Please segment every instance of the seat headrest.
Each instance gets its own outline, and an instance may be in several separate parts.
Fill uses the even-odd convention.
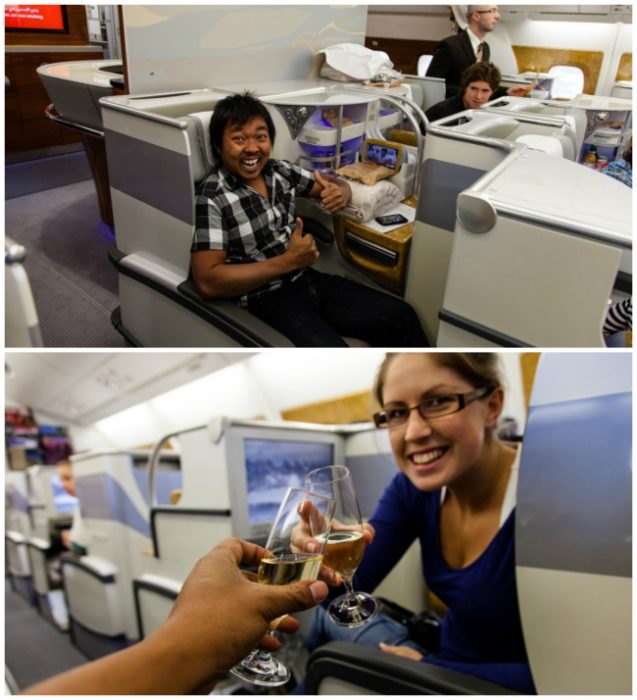
[[[210,172],[213,167],[216,163],[216,159],[213,152],[210,140],[210,123],[212,111],[199,112],[193,113],[186,116],[187,126],[187,132],[191,147],[193,178],[196,183],[204,179]]]

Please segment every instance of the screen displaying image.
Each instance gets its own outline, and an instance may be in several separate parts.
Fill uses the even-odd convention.
[[[319,443],[256,439],[245,439],[244,448],[248,498],[248,511],[250,524],[272,522],[288,487],[303,487],[306,474],[313,469],[333,464],[333,445],[328,443]]]
[[[5,31],[50,32],[68,32],[68,26],[65,8],[61,5],[5,5]]]
[[[398,154],[397,149],[376,144],[369,144],[367,149],[366,160],[374,163],[378,165],[383,165],[389,168],[395,168]]]

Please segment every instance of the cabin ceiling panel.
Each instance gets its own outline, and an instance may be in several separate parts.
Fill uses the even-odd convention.
[[[628,4],[621,5],[605,4],[574,4],[572,5],[498,5],[501,15],[504,20],[525,15],[535,20],[590,21],[604,21],[609,22],[619,21],[632,22],[632,6]]]
[[[255,353],[173,353],[163,352],[83,353],[7,353],[5,360],[6,396],[38,412],[46,413],[58,419],[82,423],[89,423],[142,402],[169,390],[249,358]]]
[[[28,406],[41,408],[46,405],[68,387],[76,382],[77,378],[95,370],[106,361],[108,353],[15,353],[7,352],[5,356],[5,391],[7,396]]]

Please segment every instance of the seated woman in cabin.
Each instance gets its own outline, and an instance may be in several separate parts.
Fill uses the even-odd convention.
[[[425,113],[427,119],[432,122],[468,109],[478,109],[491,100],[494,94],[498,89],[501,78],[501,74],[498,68],[492,63],[477,62],[471,65],[462,73],[460,87],[460,91],[455,95],[430,107]],[[520,96],[526,94],[527,87],[510,87],[506,94]]]
[[[196,200],[196,227],[191,248],[191,271],[198,293],[205,299],[236,299],[241,306],[288,337],[297,346],[346,346],[343,336],[353,337],[377,347],[423,347],[429,343],[412,308],[400,299],[336,275],[326,274],[311,268],[320,256],[313,236],[303,231],[303,221],[295,216],[295,196],[318,197],[329,212],[337,212],[346,206],[352,195],[347,181],[341,178],[327,178],[317,171],[313,173],[290,163],[269,158],[275,137],[275,128],[267,108],[250,93],[232,95],[220,101],[214,111],[210,125],[211,143],[219,164],[202,184]]]
[[[381,366],[374,393],[383,409],[373,417],[378,427],[388,427],[393,454],[400,471],[389,485],[367,527],[366,538],[369,542],[355,576],[355,589],[372,593],[417,538],[420,542],[428,589],[448,608],[440,624],[439,648],[428,648],[403,625],[381,613],[366,624],[352,628],[333,625],[324,608],[318,608],[307,643],[311,650],[331,640],[345,640],[379,648],[385,652],[463,672],[524,693],[536,693],[524,644],[516,588],[514,526],[515,498],[519,456],[516,444],[499,439],[497,427],[505,396],[496,353],[389,353]]]

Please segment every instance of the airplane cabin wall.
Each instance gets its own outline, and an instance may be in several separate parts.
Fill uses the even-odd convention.
[[[333,44],[345,42],[361,43],[364,37],[366,6],[306,5],[285,6],[223,5],[124,5],[122,10],[128,69],[127,81],[131,92],[163,91],[282,80],[308,79],[317,75],[320,62],[319,50]]]
[[[423,8],[415,7],[403,7],[398,11],[390,6],[372,6],[368,8],[366,36],[372,36],[405,39],[438,41],[453,32],[453,25],[449,18],[448,8],[433,7],[431,12],[423,11]]]
[[[622,53],[632,53],[632,24],[596,22],[541,21],[526,18],[513,21],[503,20],[513,46],[529,46],[547,48],[563,48],[586,51],[603,51],[603,57],[595,94],[608,96],[615,81]]]

